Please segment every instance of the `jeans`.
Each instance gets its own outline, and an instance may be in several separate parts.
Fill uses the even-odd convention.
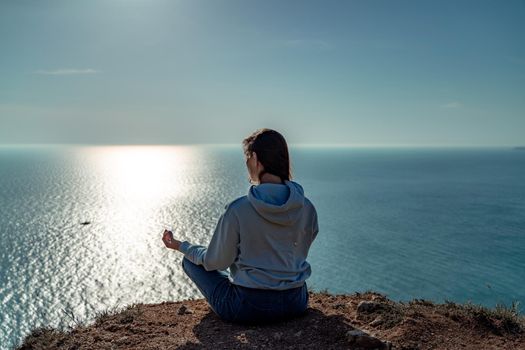
[[[182,266],[184,271],[197,286],[208,302],[213,311],[221,318],[226,321],[245,324],[261,324],[274,322],[299,316],[306,311],[308,304],[308,294],[306,282],[301,287],[285,290],[253,289],[232,284],[228,278],[228,273],[224,271],[206,271],[203,266],[195,264],[183,257]]]

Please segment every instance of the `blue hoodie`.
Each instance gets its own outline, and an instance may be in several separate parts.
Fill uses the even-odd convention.
[[[225,212],[221,215],[208,247],[193,245],[186,241],[182,242],[180,249],[189,260],[196,264],[201,265],[208,271],[230,269],[230,281],[234,284],[250,288],[283,290],[302,286],[311,273],[311,266],[306,260],[309,249],[319,230],[316,208],[304,195],[304,191],[301,185],[293,181],[285,180],[284,184],[265,183],[251,186],[246,196],[239,197],[225,206]]]

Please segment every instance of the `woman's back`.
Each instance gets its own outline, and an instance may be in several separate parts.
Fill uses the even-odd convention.
[[[208,247],[193,245],[188,242],[182,242],[180,249],[190,261],[203,265],[206,270],[222,270],[230,267],[230,281],[234,284],[250,288],[282,290],[302,286],[312,271],[306,259],[310,247],[318,232],[317,212],[311,201],[305,197],[302,186],[293,181],[284,180],[285,185],[265,184],[250,187],[248,194],[229,203],[220,218]],[[269,203],[263,200],[271,191],[268,186],[286,186],[289,194],[285,202],[281,205]]]
[[[232,283],[251,288],[282,290],[301,286],[311,273],[310,265],[306,260],[309,249],[318,232],[317,216],[314,205],[305,196],[301,185],[293,181],[285,181],[285,184],[261,184],[257,186],[251,186],[247,196],[240,197],[227,206],[227,212],[231,212],[229,216],[236,219],[238,223],[239,241],[237,258],[230,267],[231,279]]]

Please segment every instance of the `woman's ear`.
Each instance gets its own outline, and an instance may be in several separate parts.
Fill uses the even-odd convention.
[[[253,152],[254,162],[258,170],[259,169],[264,170],[264,168],[263,164],[259,161],[257,156],[255,152]]]

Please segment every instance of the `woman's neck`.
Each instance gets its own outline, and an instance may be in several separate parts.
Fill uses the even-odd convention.
[[[281,184],[285,183],[281,180],[281,178],[275,175],[268,173],[264,173],[259,180],[260,180],[259,182],[260,184],[265,183],[272,183]]]

